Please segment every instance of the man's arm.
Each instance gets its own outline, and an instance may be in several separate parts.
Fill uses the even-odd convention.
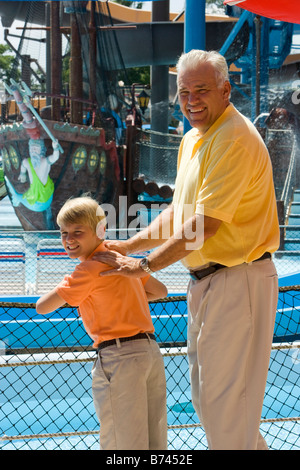
[[[46,314],[52,312],[66,303],[65,300],[56,293],[55,289],[54,289],[49,292],[50,293],[44,294],[41,298],[40,297],[36,303],[36,309],[37,313],[42,314]]]
[[[106,241],[105,246],[110,250],[117,251],[123,255],[127,255],[141,251],[149,250],[161,245],[173,235],[173,218],[174,208],[172,204],[171,204],[155,218],[151,224],[143,230],[127,240],[121,241],[118,240],[114,241]],[[97,254],[94,258],[97,259]]]
[[[222,221],[209,217],[195,214],[182,225],[181,229],[148,256],[151,271],[158,271],[178,261],[186,256],[197,248],[201,247],[205,241],[216,233]],[[100,275],[120,274],[128,276],[142,277],[147,274],[139,267],[140,260],[124,256],[116,252],[110,251],[99,253],[98,260],[113,267],[114,269],[101,273]]]
[[[148,256],[150,267],[154,272],[162,269],[180,260],[185,257],[193,251],[200,248],[206,240],[212,237],[216,233],[222,222],[217,219],[196,214],[182,225],[181,229],[176,233],[160,247]]]

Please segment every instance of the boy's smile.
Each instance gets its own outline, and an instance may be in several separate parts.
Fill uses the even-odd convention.
[[[97,236],[94,230],[92,230],[90,226],[82,224],[62,224],[60,228],[61,234],[61,238],[63,246],[67,253],[69,257],[74,259],[77,258],[81,261],[85,261],[89,256],[99,245],[101,241]]]

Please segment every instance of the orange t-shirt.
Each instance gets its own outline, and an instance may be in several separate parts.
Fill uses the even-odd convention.
[[[79,307],[80,314],[84,325],[87,332],[94,342],[93,346],[97,347],[103,341],[124,337],[129,337],[142,332],[154,332],[154,330],[144,286],[149,277],[137,278],[116,275],[101,277],[100,272],[112,269],[109,266],[91,259],[95,252],[106,250],[102,242],[91,255],[88,260],[80,263],[71,275],[66,275],[63,280],[56,288],[56,293],[70,305]]]

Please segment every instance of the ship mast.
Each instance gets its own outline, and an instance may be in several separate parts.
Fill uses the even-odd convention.
[[[61,95],[62,70],[62,45],[60,27],[60,1],[51,1],[50,4],[50,36],[51,58],[51,95]],[[52,121],[60,121],[61,110],[60,107],[60,99],[52,97],[51,116]]]
[[[71,41],[70,72],[70,95],[71,99],[70,104],[70,123],[82,123],[83,113],[82,101],[83,95],[83,83],[82,60],[81,50],[80,27],[78,23],[78,16],[74,10],[70,14]],[[82,2],[75,2],[79,4]]]

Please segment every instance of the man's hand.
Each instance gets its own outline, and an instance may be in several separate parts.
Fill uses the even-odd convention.
[[[100,273],[100,276],[115,275],[120,275],[132,277],[143,277],[148,274],[139,266],[140,259],[128,257],[114,251],[106,251],[104,252],[98,252],[93,256],[93,260],[99,261],[112,267],[113,269],[106,271]]]
[[[115,251],[125,256],[128,252],[126,241],[114,240],[105,240],[104,243],[105,247],[109,250]]]

